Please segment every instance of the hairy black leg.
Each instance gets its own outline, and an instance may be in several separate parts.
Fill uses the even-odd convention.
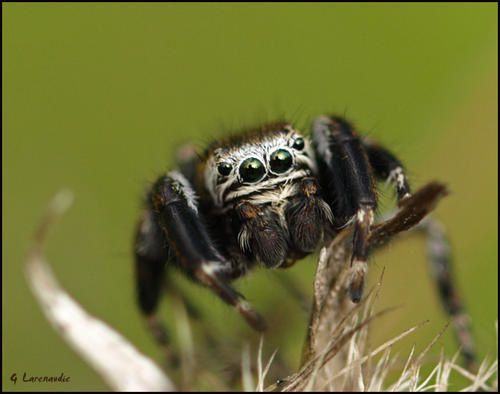
[[[437,285],[438,292],[442,303],[445,310],[451,317],[458,341],[461,346],[461,351],[467,366],[469,370],[474,370],[476,366],[476,353],[469,318],[466,312],[457,290],[452,271],[452,260],[451,249],[444,230],[442,226],[436,221],[431,218],[426,218],[416,227],[426,235],[428,240],[427,251],[432,273]]]
[[[228,278],[235,276],[234,269],[231,263],[218,251],[208,233],[200,213],[198,212],[197,197],[186,178],[180,172],[172,171],[158,180],[153,187],[151,197],[151,203],[158,221],[168,240],[169,245],[175,255],[175,259],[180,269],[196,281],[204,285],[214,292],[225,302],[235,307],[238,311],[252,327],[258,330],[262,330],[266,327],[263,320],[243,297],[229,285]]]
[[[432,274],[436,284],[441,301],[445,310],[452,318],[457,338],[461,346],[464,359],[468,368],[473,368],[476,362],[474,343],[469,320],[457,291],[452,272],[452,258],[449,244],[442,226],[432,218],[426,218],[416,227],[428,237],[428,258]],[[399,203],[411,195],[410,187],[401,161],[393,154],[368,138],[362,140],[375,174],[377,178],[393,183],[395,187]]]
[[[168,367],[177,366],[179,360],[176,353],[171,348],[168,332],[162,321],[156,314],[161,294],[164,288],[165,282],[165,269],[169,254],[167,243],[156,220],[153,213],[150,209],[146,209],[143,214],[136,232],[135,245],[134,251],[135,259],[136,294],[139,307],[144,319],[146,326],[159,346],[163,349]]]
[[[364,138],[362,142],[367,154],[375,176],[379,179],[386,180],[394,185],[397,195],[398,201],[400,202],[411,195],[410,187],[407,179],[403,165],[399,159],[392,153],[383,147],[377,144],[370,139]]]
[[[330,191],[330,200],[334,208],[334,215],[338,214],[344,218],[344,223],[354,220],[354,228],[353,249],[351,263],[351,277],[349,289],[352,302],[359,302],[361,298],[367,269],[368,245],[368,239],[374,218],[374,213],[377,203],[371,169],[366,153],[359,139],[354,133],[351,125],[340,117],[333,117],[321,116],[313,122],[313,136],[315,148],[318,154],[322,173],[321,177]]]
[[[135,251],[136,265],[137,292],[140,309],[146,314],[152,314],[156,309],[158,304],[160,291],[163,283],[163,277],[165,270],[165,264],[168,257],[168,251],[166,242],[150,210],[146,210],[139,225],[136,235]]]

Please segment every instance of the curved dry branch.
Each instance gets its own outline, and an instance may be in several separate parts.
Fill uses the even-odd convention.
[[[175,387],[170,380],[154,362],[139,352],[129,341],[108,325],[89,314],[60,286],[45,259],[42,252],[47,233],[53,222],[71,205],[72,195],[68,192],[60,192],[53,200],[35,235],[35,240],[26,263],[26,277],[35,297],[41,306],[46,317],[54,328],[77,353],[99,374],[112,390],[119,391],[175,391]]]
[[[415,331],[422,323],[410,328],[371,352],[365,349],[369,324],[390,310],[373,313],[373,305],[377,297],[382,278],[359,304],[351,303],[347,290],[348,286],[352,237],[352,228],[346,228],[333,239],[330,244],[321,250],[315,276],[312,309],[304,347],[301,367],[298,372],[264,389],[264,380],[271,362],[264,369],[259,365],[258,391],[309,391],[313,390],[346,391],[382,391],[384,379],[393,360],[389,358],[391,346],[399,340]],[[42,253],[48,231],[54,221],[69,207],[72,197],[67,193],[59,193],[54,199],[35,234],[35,239],[26,264],[26,277],[36,298],[49,321],[66,342],[94,368],[113,391],[176,391],[173,383],[153,361],[143,355],[121,335],[102,321],[90,315],[59,285]],[[398,381],[388,388],[392,391],[420,391],[429,389],[428,382],[434,377],[436,381],[435,387],[446,389],[451,370],[457,371],[473,383],[465,389],[490,391],[497,387],[498,362],[484,363],[476,375],[457,367],[455,360],[442,360],[422,384],[418,378],[422,357],[436,341],[439,335],[425,351],[414,358],[413,350]],[[372,252],[386,244],[397,235],[416,227],[447,192],[445,186],[436,182],[430,182],[406,200],[394,216],[374,226],[369,240]],[[374,364],[372,358],[381,353],[382,357]],[[248,388],[253,384],[248,374]],[[246,371],[251,374],[248,361]]]

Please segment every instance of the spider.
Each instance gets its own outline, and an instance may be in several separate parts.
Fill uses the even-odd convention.
[[[166,339],[156,322],[155,316],[166,271],[170,266],[176,267],[193,280],[213,291],[221,300],[230,305],[256,330],[265,330],[265,321],[231,285],[232,281],[244,275],[256,264],[272,269],[289,267],[316,249],[346,226],[353,226],[352,252],[349,286],[350,299],[355,303],[361,300],[367,269],[368,241],[377,206],[376,181],[388,181],[395,189],[398,202],[402,202],[412,194],[403,165],[394,154],[368,138],[359,136],[351,123],[340,116],[318,116],[313,122],[311,137],[302,134],[289,123],[282,121],[265,124],[214,142],[200,155],[189,155],[180,161],[178,168],[160,176],[147,193],[145,208],[136,233],[135,252],[137,293],[140,309],[147,319],[159,342],[164,343]],[[442,298],[448,298],[449,313],[458,314],[461,308],[454,296],[448,273],[441,268],[438,284]],[[435,264],[438,268],[444,266],[438,257]],[[443,248],[438,239],[437,249]]]

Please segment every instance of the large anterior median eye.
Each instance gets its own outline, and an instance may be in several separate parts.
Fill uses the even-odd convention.
[[[266,172],[265,166],[261,161],[256,158],[248,158],[241,164],[239,168],[239,172],[241,179],[245,182],[250,183],[254,183],[260,180],[265,176]]]
[[[293,159],[291,154],[288,150],[282,149],[278,149],[271,154],[270,159],[270,163],[271,171],[277,174],[285,173],[292,167],[293,163]]]

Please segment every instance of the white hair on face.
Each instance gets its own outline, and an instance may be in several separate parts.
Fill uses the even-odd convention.
[[[205,185],[212,198],[215,205],[221,208],[228,202],[237,198],[262,190],[276,188],[278,184],[287,183],[295,179],[317,173],[317,168],[314,153],[310,139],[302,136],[289,125],[284,127],[290,131],[286,134],[273,133],[256,138],[255,142],[248,142],[241,145],[230,146],[216,149],[208,159],[205,168]],[[247,158],[255,158],[261,161],[266,167],[266,175],[261,181],[250,184],[243,183],[239,178],[239,167]],[[266,179],[270,172],[269,165],[269,159],[272,153],[280,148],[285,149],[292,154],[294,166],[288,171],[273,178]],[[217,168],[220,163],[229,163],[232,168],[230,174],[226,176],[220,175]],[[300,151],[292,147],[296,138],[303,138],[305,147]],[[297,165],[306,167],[310,170],[293,171]],[[234,191],[227,193],[228,189],[234,185],[240,185]],[[265,199],[256,197],[260,202]]]
[[[248,201],[257,205],[272,202],[275,200],[279,201],[282,199],[287,198],[297,193],[298,189],[289,184],[290,181],[302,178],[308,175],[308,171],[303,170],[291,172],[289,175],[270,179],[266,181],[260,182],[256,185],[243,185],[233,192],[228,193],[226,197],[226,201],[230,201],[240,197],[254,193],[257,190],[261,190],[262,192],[249,197]],[[276,186],[284,183],[283,187],[276,188]]]

